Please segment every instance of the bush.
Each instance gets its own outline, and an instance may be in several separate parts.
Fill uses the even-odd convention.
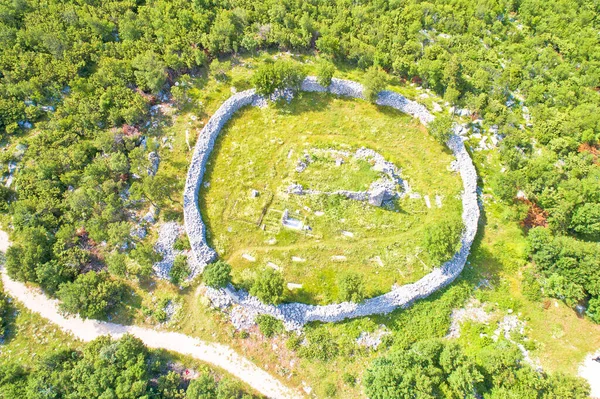
[[[354,273],[350,273],[343,276],[338,283],[339,293],[341,301],[349,301],[357,303],[361,302],[365,298],[364,287],[364,282],[362,276],[358,274]]]
[[[342,375],[342,379],[344,383],[350,386],[354,386],[356,383],[356,378],[353,374],[346,372]]]
[[[557,274],[552,274],[544,283],[544,291],[546,295],[562,300],[569,306],[573,307],[574,306],[585,298],[585,293],[583,288],[579,285],[571,281],[568,281],[564,276]]]
[[[304,358],[321,360],[322,361],[332,361],[339,353],[339,347],[332,335],[326,328],[322,327],[307,332],[306,337],[308,344],[299,348],[299,355]]]
[[[289,62],[279,61],[271,64],[264,64],[260,66],[253,76],[252,81],[258,94],[268,96],[275,92],[275,90],[280,89],[289,88],[293,90],[298,90],[302,82],[306,75],[301,68]]]
[[[8,314],[9,310],[9,305],[8,298],[1,290],[0,293],[0,341],[4,338],[6,327]]]
[[[321,61],[317,67],[317,80],[319,84],[327,88],[331,83],[335,71],[335,67],[330,62],[326,61]]]
[[[231,67],[231,61],[225,61],[221,62],[217,59],[214,59],[211,63],[209,68],[210,70],[210,74],[214,76],[217,81],[224,82],[229,80],[228,72],[230,71]]]
[[[388,81],[388,76],[382,69],[378,67],[372,66],[367,71],[365,75],[363,80],[364,92],[365,98],[369,101],[373,103],[377,100],[378,95],[380,91],[384,90],[387,85]]]
[[[173,248],[180,251],[189,250],[191,249],[191,244],[190,244],[188,236],[184,234],[185,235],[178,236],[174,244]]]
[[[169,272],[169,277],[172,284],[178,285],[186,279],[189,275],[189,269],[187,259],[187,257],[183,255],[178,255],[175,259],[173,264]]]
[[[257,316],[255,320],[258,325],[260,331],[265,337],[270,338],[279,333],[284,332],[284,327],[282,321],[277,319],[272,316],[264,314],[260,314],[262,315]]]
[[[593,321],[600,324],[600,297],[594,297],[589,301],[586,313],[590,318]]]
[[[218,260],[217,262],[207,265],[203,273],[203,280],[206,285],[215,288],[219,288],[227,286],[231,281],[231,266],[224,261]]]
[[[123,284],[117,281],[112,280],[107,272],[99,272],[91,271],[77,277],[76,281],[66,283],[61,286],[57,294],[62,301],[59,306],[61,311],[72,314],[79,314],[84,318],[93,318],[95,319],[104,318],[115,308],[121,303],[125,296],[126,288]]]
[[[284,286],[284,280],[281,273],[271,268],[263,268],[257,275],[250,290],[250,293],[260,299],[263,303],[270,304],[279,304],[283,300]]]
[[[435,225],[431,225],[426,228],[423,243],[424,248],[426,249],[432,262],[438,265],[448,260],[453,256],[457,249],[459,244],[458,242],[462,229],[462,223],[457,219],[447,219],[436,223]]]
[[[527,298],[532,301],[539,301],[541,298],[541,285],[539,281],[539,277],[530,269],[524,271],[523,275],[522,288],[523,295]]]
[[[337,391],[337,387],[333,383],[329,382],[325,384],[324,392],[326,397],[333,397],[336,395]]]
[[[452,131],[453,121],[451,116],[445,115],[438,115],[428,126],[429,132],[435,139],[437,141],[442,144],[445,144],[452,135]]]

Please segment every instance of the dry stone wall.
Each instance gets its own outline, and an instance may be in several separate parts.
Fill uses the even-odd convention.
[[[213,303],[218,306],[223,307],[238,305],[232,313],[232,319],[237,328],[245,328],[259,314],[269,314],[283,321],[287,329],[298,329],[310,321],[335,322],[349,318],[388,313],[399,307],[406,308],[415,301],[426,297],[451,283],[463,270],[475,236],[480,213],[477,198],[477,174],[471,159],[460,137],[453,135],[446,143],[456,158],[456,165],[463,183],[462,201],[463,205],[462,219],[464,224],[460,249],[453,258],[414,283],[396,287],[386,294],[366,300],[358,304],[349,302],[321,306],[298,303],[289,303],[276,306],[264,304],[243,290],[237,290],[231,286],[225,289],[217,290],[208,288],[206,292]],[[236,111],[245,106],[253,104],[260,104],[264,101],[253,89],[232,95],[218,110],[201,132],[188,173],[184,196],[185,224],[192,248],[192,273],[200,273],[205,265],[216,259],[216,253],[206,244],[205,229],[198,207],[198,192],[201,185],[206,163],[218,134],[224,125]],[[408,99],[397,93],[389,91],[383,91],[378,94],[377,104],[391,107],[417,118],[425,125],[435,119],[423,105]],[[315,77],[306,77],[300,90],[311,92],[327,92],[337,95],[358,98],[364,98],[362,85],[356,82],[338,79],[333,79],[330,86],[326,88],[318,84]]]

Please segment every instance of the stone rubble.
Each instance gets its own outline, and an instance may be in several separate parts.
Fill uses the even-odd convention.
[[[363,331],[359,336],[356,341],[358,345],[372,349],[377,349],[383,341],[383,337],[391,334],[391,332],[385,328],[382,324],[379,329],[372,333],[367,332]]]
[[[390,292],[364,301],[358,304],[349,302],[318,306],[299,303],[289,303],[278,305],[265,305],[245,291],[230,286],[222,290],[207,289],[206,294],[215,306],[220,307],[233,305],[236,313],[232,320],[236,328],[242,328],[252,321],[257,314],[269,314],[283,321],[287,330],[301,329],[304,324],[312,321],[335,322],[350,318],[379,314],[387,314],[399,307],[406,308],[417,300],[424,298],[449,284],[457,278],[463,269],[470,251],[477,229],[480,212],[477,197],[477,174],[472,161],[460,137],[453,134],[446,144],[456,157],[456,165],[463,183],[462,201],[463,205],[462,218],[464,225],[460,248],[453,258],[414,283],[395,287]],[[191,245],[190,264],[194,273],[201,273],[206,264],[216,260],[216,252],[207,245],[205,228],[198,207],[198,192],[201,186],[207,161],[220,131],[227,121],[241,108],[261,102],[260,96],[252,89],[234,94],[222,104],[200,133],[188,172],[184,194],[184,206],[185,226]],[[391,107],[417,118],[426,125],[434,119],[424,106],[392,91],[383,91],[378,94],[377,104]],[[318,84],[315,77],[308,77],[303,81],[301,91],[328,92],[337,95],[364,99],[363,88],[359,83],[340,79],[332,79],[331,85],[326,88]]]
[[[460,328],[462,323],[466,321],[473,321],[479,323],[488,323],[492,315],[485,311],[481,303],[477,300],[471,300],[462,308],[453,310],[451,314],[451,324],[446,338],[460,338]]]
[[[161,261],[155,263],[153,266],[154,271],[159,278],[168,279],[169,277],[169,273],[173,265],[176,256],[184,253],[184,251],[179,251],[174,249],[175,242],[182,233],[184,231],[183,226],[175,222],[166,222],[159,227],[158,239],[154,246],[155,251],[160,254],[163,258]]]

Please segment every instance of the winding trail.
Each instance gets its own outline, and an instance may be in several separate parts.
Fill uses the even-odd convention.
[[[228,372],[269,398],[286,399],[298,399],[303,397],[299,392],[285,386],[278,380],[242,356],[226,345],[206,342],[180,333],[160,331],[134,326],[126,326],[118,324],[92,320],[84,320],[79,317],[65,317],[58,311],[58,302],[10,278],[0,264],[0,270],[5,292],[23,304],[27,309],[40,315],[65,331],[86,342],[93,340],[104,335],[109,335],[117,339],[125,334],[130,334],[142,340],[147,347],[154,348],[159,348],[179,353],[216,366]],[[9,244],[7,234],[0,230],[0,251],[4,253]]]

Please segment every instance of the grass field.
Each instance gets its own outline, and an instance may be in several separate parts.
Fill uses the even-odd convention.
[[[219,136],[208,166],[201,192],[200,206],[209,234],[209,242],[234,268],[234,282],[243,285],[251,279],[255,270],[266,265],[282,270],[287,283],[302,284],[303,288],[289,293],[288,299],[317,303],[328,303],[337,299],[337,276],[350,271],[362,274],[368,282],[368,296],[387,292],[393,284],[402,284],[416,280],[434,267],[425,251],[420,248],[424,227],[446,215],[460,218],[461,204],[458,196],[461,190],[460,177],[448,169],[453,158],[450,152],[431,138],[417,121],[397,111],[356,100],[341,99],[326,94],[302,93],[288,105],[272,106],[265,109],[250,108],[240,111]],[[286,188],[293,183],[298,183],[309,189],[329,192],[341,189],[363,191],[381,175],[366,161],[346,157],[344,164],[337,166],[329,150],[353,152],[362,147],[374,149],[402,170],[402,178],[407,180],[414,192],[429,196],[432,207],[427,209],[424,199],[406,196],[387,208],[379,208],[338,196],[319,195],[301,196],[286,194]],[[297,231],[282,227],[280,218],[286,208],[292,217],[310,226],[311,230]],[[295,168],[306,152],[314,159],[304,172],[298,173]],[[435,203],[435,196],[442,196],[442,205],[439,209]],[[260,193],[255,199],[251,195],[252,189]]]

